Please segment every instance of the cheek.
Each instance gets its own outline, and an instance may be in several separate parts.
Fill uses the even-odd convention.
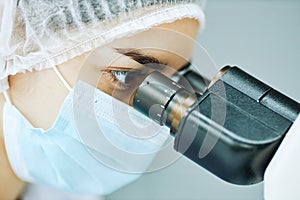
[[[129,105],[132,105],[132,99],[134,95],[136,88],[121,89],[117,89],[113,83],[107,78],[104,76],[102,76],[99,80],[97,86],[98,89],[107,94]]]
[[[103,92],[111,96],[114,90],[114,86],[111,82],[111,81],[106,78],[105,76],[101,76],[97,84],[97,88]]]

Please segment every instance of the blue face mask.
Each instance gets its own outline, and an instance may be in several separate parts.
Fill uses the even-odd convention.
[[[4,108],[4,136],[9,160],[12,167],[17,176],[26,181],[34,183],[52,186],[67,191],[83,194],[108,194],[135,180],[140,176],[142,171],[146,171],[153,159],[155,154],[163,145],[166,141],[170,139],[168,129],[157,126],[148,119],[135,111],[130,107],[114,99],[108,95],[83,82],[79,81],[66,98],[55,122],[50,130],[44,130],[40,128],[34,128],[18,110],[15,106],[7,102]],[[140,138],[130,135],[124,124],[128,124],[128,119],[123,119],[118,112],[123,109],[129,112],[131,123],[133,120],[136,126],[135,130],[142,129],[150,124],[156,134],[151,136],[143,135],[146,137]],[[133,155],[138,157],[138,159],[132,159],[126,155]],[[118,123],[116,123],[116,115],[119,116]],[[145,156],[141,159],[140,160],[140,156]],[[81,131],[82,128],[86,130]]]

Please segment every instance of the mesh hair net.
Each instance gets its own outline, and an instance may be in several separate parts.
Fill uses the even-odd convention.
[[[201,8],[206,0],[6,0],[2,18],[0,38],[0,92],[8,88],[7,77],[20,72],[35,70],[40,70],[52,67],[100,46],[108,43],[115,39],[134,34],[165,22],[171,22],[185,17],[199,19],[203,28],[204,20],[204,15]]]

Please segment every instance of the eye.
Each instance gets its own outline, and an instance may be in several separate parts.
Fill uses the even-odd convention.
[[[111,70],[112,75],[114,75],[116,79],[122,83],[125,83],[123,84],[127,83],[127,82],[126,78],[129,72],[127,71],[123,71]]]
[[[128,71],[122,70],[112,70],[110,71],[111,73],[115,78],[115,79],[119,81],[123,84],[130,84],[139,79],[145,77],[145,76],[147,73],[147,72],[142,70],[136,69],[132,69]]]
[[[102,73],[116,88],[121,89],[127,89],[135,87],[142,82],[139,82],[144,79],[148,73],[149,70],[145,70],[148,68],[143,67],[132,69],[133,68],[128,68],[111,66],[103,70],[101,70]]]

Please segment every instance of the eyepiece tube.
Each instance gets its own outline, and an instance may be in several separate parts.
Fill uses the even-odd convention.
[[[192,70],[188,70],[186,71],[179,71],[179,72],[174,74],[171,78],[177,83],[181,85],[186,85],[188,81],[189,87],[185,89],[189,89],[192,92],[196,92],[202,95],[207,89],[210,82],[207,78],[204,77]]]
[[[165,125],[171,128],[171,130],[176,129],[182,116],[182,113],[192,104],[196,101],[195,95],[167,77],[160,73],[156,71],[154,71],[144,80],[138,89],[133,100],[133,107],[137,110],[149,117],[162,126]]]

